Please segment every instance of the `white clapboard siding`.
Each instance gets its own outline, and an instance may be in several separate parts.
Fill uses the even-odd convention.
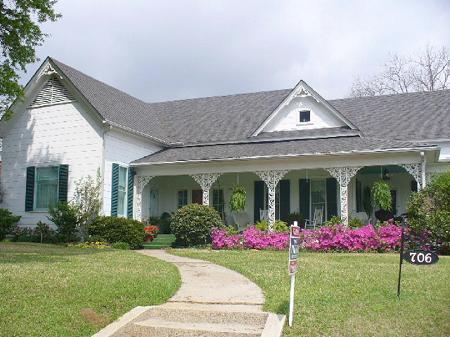
[[[110,215],[111,211],[111,193],[112,171],[112,164],[117,163],[124,166],[128,166],[130,162],[159,151],[162,148],[144,139],[133,136],[117,130],[110,130],[104,135],[105,145],[105,158],[104,177],[103,210],[105,215]]]
[[[14,213],[22,217],[20,223],[28,225],[35,225],[37,221],[49,222],[46,213],[38,212],[24,212],[25,197],[26,166],[46,166],[64,164],[69,164],[69,183],[68,198],[73,196],[74,182],[80,178],[88,175],[95,176],[98,169],[102,168],[103,142],[103,129],[91,116],[83,106],[76,102],[71,102],[65,104],[47,105],[14,113],[12,120],[8,122],[8,127],[4,135],[2,160],[3,167],[1,179],[4,192],[4,198],[2,206],[8,208]]]

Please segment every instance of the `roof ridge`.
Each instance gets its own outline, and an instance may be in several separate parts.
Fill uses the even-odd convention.
[[[219,98],[226,97],[232,97],[249,95],[271,93],[285,91],[290,91],[293,89],[278,89],[274,90],[267,90],[252,92],[241,93],[231,94],[222,95],[208,96],[191,98],[181,99],[163,101],[151,102],[145,103],[149,105],[156,104],[168,103],[177,102],[182,102],[198,100],[205,99]]]
[[[396,96],[394,97],[404,96],[408,96],[424,94],[428,95],[430,94],[434,94],[447,91],[450,91],[450,89],[437,89],[439,90],[427,91],[418,91],[403,93],[397,93],[378,95],[366,96],[350,97],[327,99],[327,101],[332,102],[330,101],[336,102],[334,101],[352,100],[365,99],[389,97]]]
[[[134,99],[145,105],[149,104],[144,101],[128,93],[109,84],[105,82],[95,78],[87,74],[86,73],[66,64],[50,56],[47,57],[58,66],[59,66],[59,64],[78,72],[90,79],[96,82],[108,87],[112,89],[120,92]]]

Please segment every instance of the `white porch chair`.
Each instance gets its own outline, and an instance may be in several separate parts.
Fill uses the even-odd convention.
[[[316,229],[316,227],[320,227],[321,224],[322,226],[323,220],[323,208],[315,208],[313,218],[312,220],[308,219],[305,219],[305,229]]]
[[[247,228],[249,223],[250,223],[250,219],[248,214],[244,212],[237,213],[233,212],[232,215],[233,220],[234,222],[237,226],[238,231],[242,231]]]
[[[365,213],[367,212],[357,212],[352,215],[352,218],[355,218],[361,220],[364,224],[368,224],[369,220],[369,216]]]
[[[260,221],[264,220],[268,221],[268,210],[260,209]]]

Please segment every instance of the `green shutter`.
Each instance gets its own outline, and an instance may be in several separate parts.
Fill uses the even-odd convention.
[[[58,187],[58,201],[61,202],[67,202],[68,200],[68,182],[69,166],[67,165],[61,165],[59,166]]]
[[[310,219],[310,180],[308,179],[300,179],[299,182],[299,207],[300,213],[304,218],[305,219]]]
[[[134,182],[134,178],[135,172],[133,168],[129,168],[128,171],[128,180],[127,187],[128,185],[127,192],[127,217],[130,219],[134,218],[133,217],[133,208]]]
[[[118,194],[119,174],[119,164],[113,162],[112,167],[112,174],[111,195],[111,216],[117,216],[118,208]]]
[[[35,174],[35,167],[33,166],[31,167],[27,167],[26,172],[26,183],[25,204],[25,211],[33,211],[34,201],[34,194]]]
[[[337,216],[337,182],[335,178],[328,178],[326,179],[327,211],[327,220],[328,220],[333,216]]]
[[[265,183],[262,181],[255,181],[254,186],[254,221],[256,222],[260,220],[260,209],[264,209],[264,193]]]
[[[288,216],[290,212],[290,180],[285,179],[287,180],[282,180],[278,183],[280,183],[280,219],[284,221],[287,221]]]

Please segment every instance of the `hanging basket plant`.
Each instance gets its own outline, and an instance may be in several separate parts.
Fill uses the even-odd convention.
[[[241,185],[237,185],[233,188],[232,193],[230,199],[230,208],[232,212],[236,212],[237,213],[241,212],[245,210],[246,202],[246,193],[245,188]]]
[[[391,211],[392,209],[392,197],[389,184],[384,181],[378,181],[376,182],[375,182],[372,188],[373,199],[378,206],[379,206],[381,210],[387,211]]]

